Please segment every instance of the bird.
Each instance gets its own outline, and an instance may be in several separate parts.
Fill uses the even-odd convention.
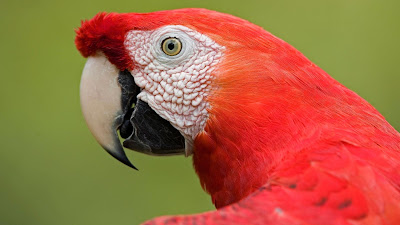
[[[99,13],[89,20],[84,20],[76,31],[75,45],[83,57],[88,58],[81,75],[80,98],[83,115],[91,132],[99,144],[112,156],[131,168],[136,169],[125,154],[123,147],[149,155],[179,155],[192,156],[194,167],[202,187],[210,195],[216,210],[193,215],[161,216],[144,224],[272,224],[276,225],[297,224],[349,225],[362,224],[400,224],[400,135],[371,104],[338,82],[289,44],[258,26],[238,17],[206,9],[188,8],[147,13]]]

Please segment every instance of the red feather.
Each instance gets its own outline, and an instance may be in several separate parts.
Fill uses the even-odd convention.
[[[372,166],[371,162],[382,162],[388,159],[381,148],[369,149],[355,146],[347,142],[327,143],[323,140],[322,143],[313,145],[285,158],[269,175],[268,181],[262,188],[258,188],[253,194],[236,203],[212,212],[189,216],[161,217],[144,224],[216,224],[280,224],[284,225],[303,224],[343,225],[358,224],[400,224],[400,208],[399,179],[393,179],[386,174],[390,172],[397,172],[399,168],[398,164],[379,168]],[[375,155],[374,160],[364,158],[365,150]]]

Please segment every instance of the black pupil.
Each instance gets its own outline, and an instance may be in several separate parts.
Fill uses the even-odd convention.
[[[175,44],[173,42],[169,42],[167,46],[169,50],[173,50],[175,48]]]

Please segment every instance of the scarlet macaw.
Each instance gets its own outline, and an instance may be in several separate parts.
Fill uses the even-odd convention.
[[[98,13],[93,19],[83,22],[77,33],[75,43],[82,55],[88,58],[81,80],[81,103],[84,116],[91,131],[102,147],[121,162],[134,168],[126,156],[118,138],[117,129],[124,140],[123,145],[133,150],[152,155],[165,155],[178,154],[193,155],[193,163],[203,188],[209,193],[218,210],[197,215],[164,217],[155,219],[147,224],[400,224],[400,135],[384,118],[381,114],[362,98],[336,81],[297,50],[285,42],[252,23],[230,15],[203,9],[182,9],[141,14]]]

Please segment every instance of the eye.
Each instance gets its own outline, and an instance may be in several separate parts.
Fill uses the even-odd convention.
[[[171,37],[163,40],[161,45],[162,49],[162,51],[166,54],[170,56],[174,56],[180,53],[180,52],[182,48],[182,44],[179,39],[172,37]]]

